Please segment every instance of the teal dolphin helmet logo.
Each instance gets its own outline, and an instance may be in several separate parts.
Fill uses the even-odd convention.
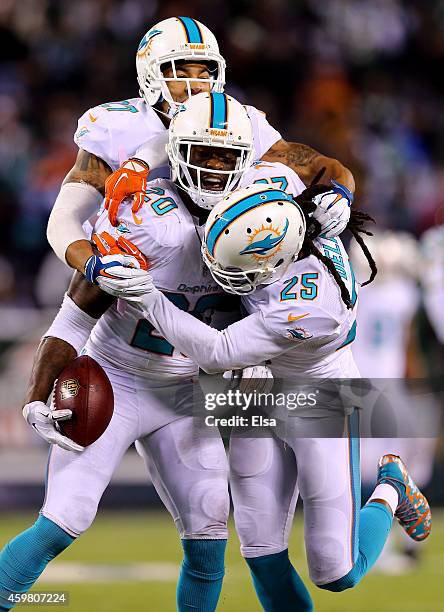
[[[271,250],[277,247],[284,239],[287,233],[289,225],[288,219],[286,219],[285,226],[281,234],[273,237],[273,233],[268,233],[265,237],[258,240],[252,242],[240,252],[241,255],[246,254],[254,254],[260,256],[265,256]]]

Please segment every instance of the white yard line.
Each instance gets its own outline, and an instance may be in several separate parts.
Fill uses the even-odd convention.
[[[71,562],[61,562],[50,564],[46,569],[38,581],[55,584],[60,583],[77,583],[138,582],[176,582],[178,577],[179,568],[176,564],[170,563],[145,563],[118,565],[103,565],[87,564]]]

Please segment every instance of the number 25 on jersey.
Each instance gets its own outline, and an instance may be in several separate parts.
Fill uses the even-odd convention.
[[[299,298],[306,300],[314,300],[318,294],[318,287],[317,282],[319,274],[314,272],[312,273],[305,273],[300,276],[295,276],[285,281],[284,280],[285,286],[280,295],[280,301],[295,300]]]

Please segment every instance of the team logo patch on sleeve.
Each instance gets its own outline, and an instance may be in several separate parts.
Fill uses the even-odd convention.
[[[306,329],[302,327],[291,328],[287,328],[287,338],[291,340],[307,340],[313,337],[313,334]]]
[[[82,126],[82,127],[78,129],[75,135],[76,138],[79,139],[86,135],[86,134],[90,132],[90,131],[86,126]]]

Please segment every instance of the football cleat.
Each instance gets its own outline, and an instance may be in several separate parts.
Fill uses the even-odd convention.
[[[431,511],[427,500],[412,479],[408,472],[406,467],[400,457],[392,454],[386,454],[380,458],[378,466],[378,484],[388,483],[395,487],[399,495],[399,499],[397,508],[395,515],[398,521],[405,531],[413,540],[421,541],[429,536],[431,529]]]

